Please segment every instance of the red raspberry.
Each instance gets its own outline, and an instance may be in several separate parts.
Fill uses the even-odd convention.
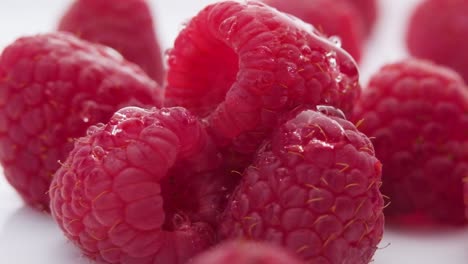
[[[343,48],[351,54],[357,62],[360,60],[364,37],[364,22],[355,6],[344,1],[330,0],[310,0],[306,1],[302,0],[264,0],[264,2],[278,9],[283,12],[291,14],[311,24],[318,30],[329,36],[337,36],[340,38]]]
[[[221,209],[219,201],[225,196],[221,182],[223,178],[216,174],[216,170],[220,163],[220,157],[201,123],[185,109],[179,108],[145,110],[140,108],[130,107],[118,111],[111,119],[107,125],[99,125],[89,128],[87,136],[77,140],[74,149],[62,167],[56,172],[50,191],[52,214],[68,238],[81,248],[85,254],[92,258],[110,263],[169,263],[173,264],[182,263],[214,243],[215,235],[213,223]]]
[[[361,130],[368,135],[375,138],[374,143],[377,156],[383,163],[383,193],[390,197],[391,203],[386,209],[386,216],[391,222],[422,224],[440,223],[461,224],[465,223],[463,199],[462,178],[468,174],[468,93],[462,79],[453,71],[424,61],[408,60],[385,66],[372,77],[369,85],[356,107],[355,120],[359,120]]]
[[[466,82],[468,82],[468,52],[466,48],[468,41],[466,37],[468,34],[468,24],[466,21],[468,10],[468,1],[462,0],[425,0],[416,8],[410,20],[406,38],[407,45],[410,53],[416,57],[432,60],[436,63],[450,67],[459,72]]]
[[[178,37],[169,58],[168,85],[166,91],[167,105],[180,105],[207,119],[208,125],[218,144],[228,148],[228,152],[250,155],[254,153],[260,144],[276,125],[278,116],[300,105],[330,104],[349,112],[360,93],[357,67],[351,57],[342,50],[313,32],[307,25],[262,3],[249,1],[245,3],[227,1],[208,6],[192,19]]]
[[[116,109],[130,105],[159,105],[161,91],[157,88],[157,84],[149,78],[136,66],[125,61],[110,49],[80,40],[68,34],[55,33],[21,38],[5,49],[0,58],[0,158],[6,178],[28,203],[36,207],[47,209],[49,205],[47,191],[53,174],[59,166],[57,161],[65,159],[72,147],[74,138],[82,136],[89,125],[108,120]]]
[[[76,34],[83,39],[109,46],[117,50],[128,60],[137,64],[148,73],[148,75],[158,82],[163,84],[164,78],[164,72],[160,47],[157,41],[150,8],[145,0],[127,0],[123,1],[107,0],[76,0],[66,13],[59,23],[58,29]]]
[[[366,35],[369,35],[376,21],[378,13],[378,8],[377,1],[375,0],[344,0],[354,5],[360,13],[361,17],[363,18],[365,31]]]
[[[211,250],[203,253],[192,260],[189,264],[269,264],[301,264],[302,262],[292,255],[287,252],[282,248],[263,243],[257,243],[245,241],[232,241],[230,242],[226,242]]]
[[[340,263],[366,264],[370,261],[382,236],[384,221],[382,212],[383,200],[379,188],[381,184],[380,173],[382,164],[375,158],[373,147],[369,139],[355,128],[353,124],[339,117],[326,115],[309,109],[298,113],[274,132],[272,139],[260,149],[253,165],[245,170],[240,184],[234,192],[228,203],[220,228],[220,237],[225,238],[243,238],[266,241],[285,246],[311,263],[336,264]]]

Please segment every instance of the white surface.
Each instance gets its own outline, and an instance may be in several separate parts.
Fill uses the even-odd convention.
[[[0,264],[76,264],[91,263],[87,259],[81,256],[78,250],[68,243],[54,224],[50,216],[26,208],[1,176],[0,179]],[[375,264],[464,264],[468,263],[468,229],[431,232],[412,233],[401,231],[387,230],[383,242],[375,257]],[[361,70],[364,81],[383,64],[397,60],[406,56],[403,38],[407,17],[411,9],[418,0],[381,0],[381,16],[374,34],[368,45]],[[64,0],[0,0],[0,49],[21,35],[50,31],[54,29],[57,19],[69,2]],[[163,47],[169,48],[178,31],[187,20],[205,5],[216,1],[210,0],[153,0],[152,3],[157,20],[159,33]]]

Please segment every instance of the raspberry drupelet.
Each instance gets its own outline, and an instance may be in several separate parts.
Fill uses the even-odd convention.
[[[423,225],[443,224],[458,225],[466,223],[464,212],[463,191],[463,178],[468,175],[468,90],[459,75],[450,69],[424,61],[409,59],[385,66],[371,78],[370,83],[356,106],[354,121],[360,124],[359,128],[370,137],[374,138],[373,142],[376,150],[376,154],[383,164],[383,193],[390,197],[390,203],[385,211],[388,222],[396,224]]]
[[[468,82],[468,52],[466,48],[468,44],[468,24],[466,21],[468,10],[468,2],[464,0],[424,0],[416,7],[409,21],[406,37],[406,41],[408,49],[411,55],[418,58],[430,60],[438,64],[447,66],[455,70]]]
[[[70,7],[59,22],[58,30],[70,32],[85,40],[102,44],[113,48],[123,55],[126,59],[138,65],[152,78],[160,84],[163,84],[165,76],[160,46],[155,31],[154,23],[150,8],[146,0],[76,0]]]
[[[179,105],[187,108],[197,115],[204,118],[211,133],[219,146],[229,153],[244,157],[249,161],[260,144],[271,132],[279,117],[290,110],[304,104],[314,106],[320,104],[334,105],[349,114],[360,93],[358,81],[358,69],[353,59],[346,53],[308,25],[260,2],[250,1],[243,3],[225,1],[208,6],[190,21],[176,39],[174,48],[169,53],[168,84],[166,88],[166,105],[171,106]]]
[[[216,240],[215,232],[218,214],[222,211],[226,194],[225,178],[217,170],[221,163],[220,156],[201,123],[184,108],[145,109],[130,107],[117,111],[107,125],[101,124],[89,128],[87,136],[78,139],[72,152],[61,168],[56,173],[50,189],[52,215],[68,238],[89,257],[109,263],[128,264],[132,263],[153,264],[165,263],[176,264],[183,264],[191,257],[214,244]]]
[[[49,199],[46,193],[53,175],[59,166],[58,160],[63,162],[73,147],[73,140],[85,134],[86,130],[90,125],[100,122],[107,122],[114,112],[124,106],[159,106],[162,102],[162,90],[137,66],[126,61],[113,50],[81,40],[69,34],[61,33],[52,33],[20,38],[5,49],[0,58],[0,158],[6,178],[28,204],[38,208],[47,210],[49,206]]]
[[[281,11],[295,16],[312,25],[326,36],[335,36],[339,37],[342,47],[351,54],[356,61],[360,61],[365,35],[364,19],[359,15],[361,14],[352,3],[340,0],[310,0],[306,1],[300,0],[264,0],[265,3],[274,7]]]
[[[290,119],[283,124],[274,132],[271,140],[266,142],[257,154],[254,163],[245,170],[240,184],[235,190],[229,201],[221,222],[220,236],[227,239],[238,238],[265,241],[283,246],[296,253],[310,263],[339,264],[345,263],[362,264],[369,263],[382,237],[384,224],[383,207],[383,199],[379,190],[381,183],[381,164],[374,155],[374,151],[371,141],[356,129],[354,125],[340,116],[336,110],[329,111],[330,107],[321,107],[328,115],[310,110],[301,110],[292,114]]]

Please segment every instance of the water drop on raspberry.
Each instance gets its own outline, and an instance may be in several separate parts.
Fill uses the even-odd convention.
[[[223,21],[220,25],[219,28],[220,33],[225,39],[225,40],[229,41],[234,31],[236,30],[237,26],[237,17],[235,16],[231,16]]]

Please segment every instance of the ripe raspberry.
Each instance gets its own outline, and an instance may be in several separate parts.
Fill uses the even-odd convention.
[[[466,21],[468,10],[468,2],[464,0],[425,0],[416,8],[410,20],[406,38],[407,45],[410,53],[416,57],[432,60],[436,63],[450,67],[459,72],[466,82],[468,82],[468,52],[466,48],[468,41],[466,37],[468,34],[468,24]]]
[[[48,209],[49,205],[47,191],[53,174],[59,166],[57,161],[65,159],[72,147],[74,138],[82,136],[89,125],[108,120],[116,109],[130,105],[159,105],[161,92],[156,84],[137,67],[125,61],[107,48],[80,40],[68,34],[54,33],[29,37],[21,38],[6,48],[0,58],[0,158],[6,178],[21,195],[27,203],[42,209]]]
[[[383,193],[390,197],[391,203],[386,209],[386,217],[393,222],[418,224],[416,225],[438,223],[461,224],[465,222],[463,201],[462,178],[468,174],[468,93],[462,79],[453,71],[424,61],[408,60],[386,66],[373,76],[368,87],[356,107],[355,121],[362,119],[361,130],[368,135],[375,138],[374,144],[377,156],[383,163]]]
[[[201,123],[185,109],[179,108],[143,110],[139,108],[131,107],[122,109],[115,114],[107,125],[98,125],[90,128],[87,136],[77,140],[74,149],[64,164],[56,173],[50,189],[52,214],[68,238],[81,248],[85,254],[92,258],[110,263],[169,263],[173,264],[184,263],[189,258],[213,244],[215,236],[213,223],[221,209],[221,201],[225,194],[223,190],[221,175],[215,175],[220,163],[220,157]]]
[[[229,242],[226,242],[211,250],[203,253],[200,255],[194,258],[190,264],[244,264],[248,263],[255,264],[301,264],[302,262],[292,255],[285,251],[285,249],[264,243],[257,243],[245,241],[233,241]]]
[[[356,61],[360,60],[364,37],[364,22],[359,12],[354,5],[346,2],[347,1],[327,0],[264,0],[264,2],[278,9],[283,12],[291,14],[313,25],[318,30],[329,36],[340,36],[342,47],[351,54]]]
[[[352,4],[356,7],[364,21],[365,34],[368,35],[371,31],[376,21],[378,13],[378,8],[377,1],[375,0],[344,0]]]
[[[373,147],[369,139],[361,133],[349,122],[337,116],[329,116],[310,110],[305,110],[298,113],[274,132],[272,139],[260,149],[253,165],[246,169],[241,182],[229,200],[220,228],[220,237],[225,238],[243,238],[266,241],[285,246],[311,263],[344,263],[367,264],[371,259],[382,236],[384,221],[382,212],[383,200],[379,188],[381,184],[380,173],[382,164],[375,158]]]
[[[121,53],[126,59],[139,65],[151,77],[159,83],[162,84],[164,80],[164,72],[160,47],[154,32],[155,32],[151,10],[145,0],[127,0],[123,1],[107,0],[76,0],[66,13],[59,23],[58,29],[64,31],[73,33],[83,39],[112,47]]]
[[[208,6],[192,19],[178,37],[169,58],[168,85],[166,91],[167,105],[180,105],[207,119],[208,127],[219,145],[225,147],[227,152],[233,154],[235,160],[238,153],[248,156],[253,154],[260,144],[276,125],[278,116],[300,105],[330,104],[349,112],[360,93],[357,67],[349,55],[314,32],[305,24],[262,3],[249,1],[245,3],[226,1]]]

